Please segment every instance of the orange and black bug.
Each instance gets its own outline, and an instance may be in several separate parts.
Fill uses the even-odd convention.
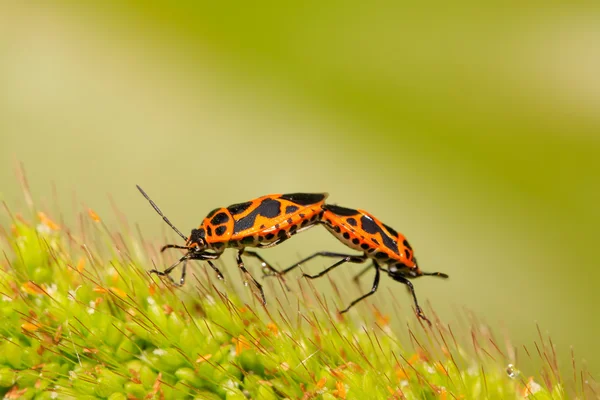
[[[412,248],[404,236],[389,226],[384,224],[366,211],[346,208],[335,205],[324,204],[320,221],[326,228],[344,244],[364,254],[358,255],[352,255],[328,252],[318,252],[280,272],[284,274],[317,256],[336,258],[342,258],[340,260],[316,275],[303,274],[303,276],[312,279],[323,276],[335,268],[347,262],[356,263],[363,263],[370,259],[373,263],[354,277],[355,281],[372,267],[375,267],[375,277],[371,291],[355,300],[345,309],[340,312],[345,313],[354,305],[377,291],[380,278],[380,271],[384,271],[393,279],[407,285],[412,295],[418,316],[429,323],[418,303],[412,282],[409,279],[427,275],[448,278],[447,274],[436,272],[432,273],[420,271]],[[381,267],[383,263],[387,268]]]
[[[182,286],[185,281],[187,260],[205,260],[216,273],[219,279],[223,279],[223,275],[211,260],[217,260],[227,247],[238,249],[237,263],[242,272],[250,278],[261,294],[263,305],[266,301],[262,287],[248,272],[242,259],[242,255],[252,256],[260,260],[264,269],[277,273],[257,252],[246,250],[246,247],[267,248],[280,244],[294,235],[315,225],[320,219],[327,193],[299,193],[266,195],[250,201],[215,209],[208,214],[197,229],[192,229],[190,236],[186,237],[175,227],[141,188],[137,185],[138,189],[167,224],[186,241],[184,246],[169,244],[162,247],[161,252],[169,248],[183,249],[188,251],[178,261],[163,271],[153,270],[149,272],[168,277],[175,285]],[[181,276],[179,284],[174,282],[169,273],[181,263],[183,263]]]

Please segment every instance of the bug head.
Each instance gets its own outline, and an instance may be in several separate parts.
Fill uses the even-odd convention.
[[[388,274],[392,279],[397,280],[403,280],[406,278],[412,278],[420,276],[420,271],[416,265],[416,262],[413,267],[403,263],[397,262],[393,262],[388,265],[387,270]]]
[[[205,238],[205,231],[203,227],[198,229],[192,229],[191,233],[189,237],[186,242],[186,246],[189,250],[188,249],[189,253],[200,253],[204,252],[207,248],[207,242]]]
[[[402,278],[416,278],[422,276],[435,276],[443,278],[447,278],[450,277],[446,274],[441,272],[424,272],[419,268],[418,263],[416,257],[413,257],[412,261],[414,265],[412,266],[400,263],[394,263],[390,264],[387,270],[390,277],[395,280],[402,280]]]

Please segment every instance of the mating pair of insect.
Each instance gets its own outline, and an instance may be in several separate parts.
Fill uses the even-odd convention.
[[[430,273],[421,271],[410,245],[404,236],[365,211],[325,204],[328,193],[300,193],[267,195],[250,201],[216,209],[209,213],[198,228],[187,237],[176,228],[142,189],[137,186],[139,190],[168,225],[186,241],[184,246],[169,244],[162,247],[161,251],[172,248],[188,250],[178,261],[163,271],[153,270],[149,272],[168,277],[177,286],[183,285],[185,281],[187,261],[192,260],[205,260],[216,273],[219,279],[224,279],[222,274],[212,261],[220,257],[226,248],[238,249],[237,263],[242,272],[249,277],[260,292],[264,305],[266,301],[261,284],[246,270],[242,256],[247,255],[259,259],[268,276],[282,276],[317,256],[339,259],[335,263],[316,275],[302,274],[311,279],[321,277],[344,263],[363,263],[370,259],[371,264],[354,277],[355,282],[371,268],[375,268],[375,276],[371,290],[354,301],[345,309],[339,312],[344,313],[357,303],[376,292],[379,284],[381,271],[385,272],[393,279],[408,286],[413,298],[417,316],[429,322],[418,303],[413,285],[409,279],[427,275],[448,278],[446,274],[438,272]],[[281,271],[274,268],[257,253],[246,248],[267,248],[275,246],[316,225],[323,225],[344,244],[363,253],[356,255],[327,252],[318,252]],[[183,264],[179,283],[174,282],[170,274],[179,264]]]

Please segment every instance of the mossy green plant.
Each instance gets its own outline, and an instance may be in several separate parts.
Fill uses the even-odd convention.
[[[499,399],[514,398],[567,399],[567,387],[574,398],[600,392],[575,371],[574,382],[566,383],[559,374],[553,350],[542,343],[537,349],[543,363],[542,373],[535,377],[519,373],[509,353],[498,346],[489,332],[475,324],[469,332],[456,332],[436,318],[432,327],[416,323],[402,335],[390,328],[389,319],[374,309],[373,323],[362,323],[336,314],[309,286],[301,286],[295,307],[285,307],[275,300],[265,308],[258,302],[243,303],[234,288],[221,289],[209,274],[191,279],[183,291],[146,273],[154,267],[150,259],[161,260],[150,245],[129,232],[111,233],[97,214],[89,210],[77,232],[57,223],[51,217],[34,209],[29,219],[9,213],[10,223],[1,230],[4,255],[0,263],[0,394],[9,399],[97,398],[118,399],[316,399]],[[316,301],[303,301],[313,295]]]

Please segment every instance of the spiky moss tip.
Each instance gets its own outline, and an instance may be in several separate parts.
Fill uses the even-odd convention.
[[[539,379],[523,378],[513,366],[506,370],[510,360],[485,331],[474,327],[470,334],[458,334],[438,320],[433,328],[417,324],[403,335],[390,329],[389,318],[374,309],[373,322],[362,327],[330,311],[327,302],[303,285],[299,294],[288,302],[293,308],[274,301],[265,309],[258,302],[242,303],[240,293],[214,282],[209,274],[190,280],[185,291],[176,289],[145,272],[154,267],[146,261],[148,254],[156,254],[149,244],[137,240],[128,232],[118,235],[110,233],[95,212],[89,210],[88,218],[77,233],[61,226],[45,213],[37,213],[35,222],[15,215],[9,229],[3,229],[3,244],[6,250],[0,273],[0,393],[6,398],[93,398],[124,399],[179,398],[240,400],[245,399],[370,399],[477,398],[500,399],[533,396],[537,399],[566,398],[563,380],[554,367]]]

